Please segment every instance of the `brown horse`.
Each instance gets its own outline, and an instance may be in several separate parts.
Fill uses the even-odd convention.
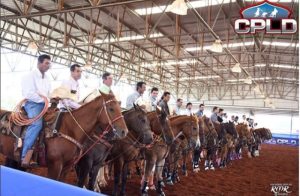
[[[156,140],[152,146],[152,147],[146,149],[144,159],[145,157],[144,166],[144,175],[142,181],[142,185],[141,189],[142,195],[148,195],[147,190],[148,182],[149,178],[152,174],[154,172],[156,176],[156,192],[160,195],[164,195],[162,188],[162,184],[163,180],[162,173],[165,162],[165,159],[168,155],[170,147],[169,146],[173,143],[174,136],[171,129],[171,125],[166,113],[163,109],[161,110],[156,109],[156,111],[148,113],[148,117],[150,121],[152,131],[156,134]],[[153,182],[150,182],[150,185],[153,185]]]
[[[195,116],[178,115],[180,116],[175,116],[170,118],[172,131],[175,137],[174,140],[173,144],[171,145],[169,155],[166,161],[168,173],[167,174],[167,183],[172,185],[175,181],[179,181],[178,172],[177,173],[178,167],[178,160],[180,159],[182,150],[183,152],[187,154],[191,149],[200,148],[199,129],[198,118]]]
[[[241,124],[236,125],[236,129],[239,135],[237,145],[235,147],[235,152],[238,156],[238,158],[241,158],[241,149],[248,146],[248,147],[253,144],[254,140],[254,138],[251,133],[249,126],[246,124],[241,123]]]
[[[254,140],[250,146],[249,147],[249,152],[251,153],[252,157],[255,157],[255,151],[261,150],[260,149],[261,143],[265,141],[265,140],[269,140],[272,139],[272,134],[270,130],[271,129],[265,128],[259,128],[257,129],[251,129],[252,137],[253,135]]]
[[[91,138],[92,133],[98,127],[102,128],[100,130],[113,131],[118,137],[114,139],[120,139],[126,136],[128,132],[125,121],[124,121],[119,104],[112,94],[107,95],[103,94],[97,97],[92,101],[75,110],[70,113],[64,113],[62,117],[61,124],[59,128],[57,136],[45,139],[45,143],[47,156],[48,177],[57,180],[63,181],[67,173],[72,167],[76,158],[80,156],[83,149],[82,145],[86,139]],[[14,144],[15,138],[11,136],[0,134],[0,139],[1,153],[11,158],[13,157],[14,149]]]
[[[237,137],[237,134],[235,126],[232,122],[225,123],[219,124],[215,122],[213,122],[215,128],[218,134],[218,137],[220,141],[219,143],[219,147],[218,154],[220,159],[220,168],[226,167],[227,163],[231,162],[230,161],[230,154],[231,152],[234,148],[235,141]]]
[[[120,195],[125,195],[125,190],[127,178],[128,168],[129,162],[137,160],[141,158],[146,146],[147,145],[153,142],[153,134],[150,127],[150,123],[147,117],[147,113],[143,109],[138,106],[134,106],[134,109],[129,110],[124,112],[125,120],[127,124],[129,131],[128,135],[124,139],[116,141],[112,143],[113,147],[112,146],[111,152],[108,156],[108,161],[112,162],[114,169],[114,184],[113,195],[118,195],[118,187],[121,175],[122,177],[122,181]]]
[[[126,173],[126,169],[122,172],[120,172],[124,170],[122,168],[127,168],[126,164],[132,159],[133,152],[137,155],[139,150],[138,145],[141,144],[150,144],[153,139],[149,121],[148,121],[146,112],[138,106],[134,105],[134,107],[130,110],[122,112],[127,126],[129,130],[127,137],[121,140],[115,142],[111,142],[113,145],[120,146],[118,149],[105,141],[98,144],[78,162],[76,169],[77,174],[78,178],[78,186],[82,187],[85,183],[86,176],[90,176],[89,180],[88,189],[93,190],[94,188],[95,182],[100,166],[103,166],[105,160],[109,154],[111,149],[113,154],[110,155],[111,161],[113,162],[120,161],[117,164],[121,165],[115,173],[115,181],[119,178],[118,174],[122,173]],[[123,176],[122,187],[121,193],[124,194],[125,192],[125,185],[126,181],[124,181],[126,176]],[[128,149],[132,149],[129,154],[123,149]],[[137,148],[133,148],[131,147],[137,145]],[[121,161],[123,161],[125,166],[122,165]],[[117,186],[118,184],[114,185]]]
[[[204,164],[205,166],[205,170],[212,169],[210,170],[214,170],[213,161],[214,158],[216,153],[217,147],[218,134],[210,119],[204,115],[202,118],[199,118],[199,125],[200,133],[203,132],[204,134],[203,142],[204,154],[206,155],[205,158],[206,159]]]

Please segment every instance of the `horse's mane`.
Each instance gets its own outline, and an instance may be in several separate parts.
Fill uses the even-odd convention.
[[[195,121],[198,122],[198,118],[194,115],[188,116],[190,115],[179,115],[175,116],[172,116],[168,119],[175,121],[182,118],[191,118]]]
[[[80,107],[79,108],[72,111],[72,113],[76,113],[81,111],[85,109],[86,107],[91,105],[94,104],[99,101],[99,99],[103,97],[104,99],[105,100],[111,98],[112,100],[115,96],[112,94],[103,94],[102,92],[102,94],[96,97],[91,101],[84,104]]]

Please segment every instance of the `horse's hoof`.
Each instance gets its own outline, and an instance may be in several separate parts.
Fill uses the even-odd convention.
[[[148,189],[151,190],[156,190],[156,188],[154,184],[150,185],[149,185]]]
[[[193,172],[198,173],[200,170],[200,168],[195,168],[194,167]]]
[[[168,181],[167,180],[166,184],[171,185],[173,186],[174,184],[172,181],[172,180]]]
[[[214,170],[216,169],[212,166],[211,168],[210,166],[210,170]]]
[[[165,193],[162,191],[157,194],[160,196],[165,196]]]
[[[209,167],[205,167],[205,171],[209,170]]]
[[[166,187],[165,183],[162,181],[161,184],[162,187]]]

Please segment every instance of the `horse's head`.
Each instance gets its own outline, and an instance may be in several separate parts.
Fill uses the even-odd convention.
[[[237,125],[241,127],[242,137],[243,145],[246,145],[244,146],[248,145],[248,146],[252,145],[255,141],[254,137],[251,131],[248,126],[249,125],[243,124],[239,124],[241,125]]]
[[[271,129],[265,128],[266,135],[265,139],[268,140],[272,139],[272,134],[270,130]]]
[[[156,111],[152,111],[147,113],[147,117],[150,122],[150,126],[152,131],[155,135],[159,135],[162,134],[162,127],[160,123],[159,117]]]
[[[138,105],[134,105],[134,108],[130,110],[123,112],[126,123],[129,130],[133,131],[133,134],[134,136],[139,142],[144,144],[148,144],[152,143],[153,139],[153,135],[151,131],[149,118],[148,120],[146,111],[139,106]]]
[[[212,137],[217,137],[218,135],[218,134],[211,120],[204,115],[203,118],[204,124],[206,128],[204,128],[214,136]]]
[[[230,122],[224,123],[226,128],[226,131],[232,135],[236,139],[238,136],[235,124],[233,122],[229,121]]]
[[[178,124],[179,129],[187,140],[188,140],[189,147],[196,148],[200,147],[199,130],[199,122],[197,117],[193,115],[189,115],[191,116],[181,116],[175,117],[175,121],[179,121],[175,124]]]
[[[159,121],[159,122],[162,128],[162,136],[163,136],[165,141],[167,144],[171,144],[173,141],[174,136],[171,128],[171,124],[167,113],[164,109],[165,108],[156,107],[156,113],[158,117]]]
[[[103,124],[105,124],[106,128],[105,129],[109,128],[113,130],[113,131],[117,137],[117,138],[114,139],[120,138],[118,139],[123,138],[127,135],[128,131],[126,124],[123,117],[119,103],[113,94],[101,94],[102,99],[99,100],[102,102],[102,106],[100,109],[98,117],[98,121]]]

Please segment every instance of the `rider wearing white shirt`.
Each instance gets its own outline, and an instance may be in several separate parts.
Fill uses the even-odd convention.
[[[192,108],[192,103],[190,102],[188,102],[186,106],[186,113],[184,114],[189,115],[193,115]]]
[[[24,106],[25,111],[27,112],[28,118],[33,118],[40,114],[43,110],[45,106],[45,101],[43,96],[48,98],[51,88],[51,84],[49,79],[46,75],[46,73],[50,67],[51,59],[49,55],[39,55],[38,59],[37,70],[33,71],[24,77],[22,81],[22,92],[23,96],[27,101]],[[21,157],[22,163],[21,163],[23,167],[27,167],[30,165],[30,161],[33,151],[31,149],[42,128],[43,124],[43,118],[40,118],[28,126],[25,136],[24,141]]]
[[[81,105],[78,103],[80,94],[79,82],[78,81],[81,77],[82,69],[81,71],[81,66],[77,64],[73,64],[70,68],[71,75],[69,80],[66,80],[62,82],[62,86],[66,87],[71,93],[76,95],[77,100],[67,99],[65,99],[61,100],[58,107],[63,110],[67,107],[71,109],[76,109],[80,107]]]

